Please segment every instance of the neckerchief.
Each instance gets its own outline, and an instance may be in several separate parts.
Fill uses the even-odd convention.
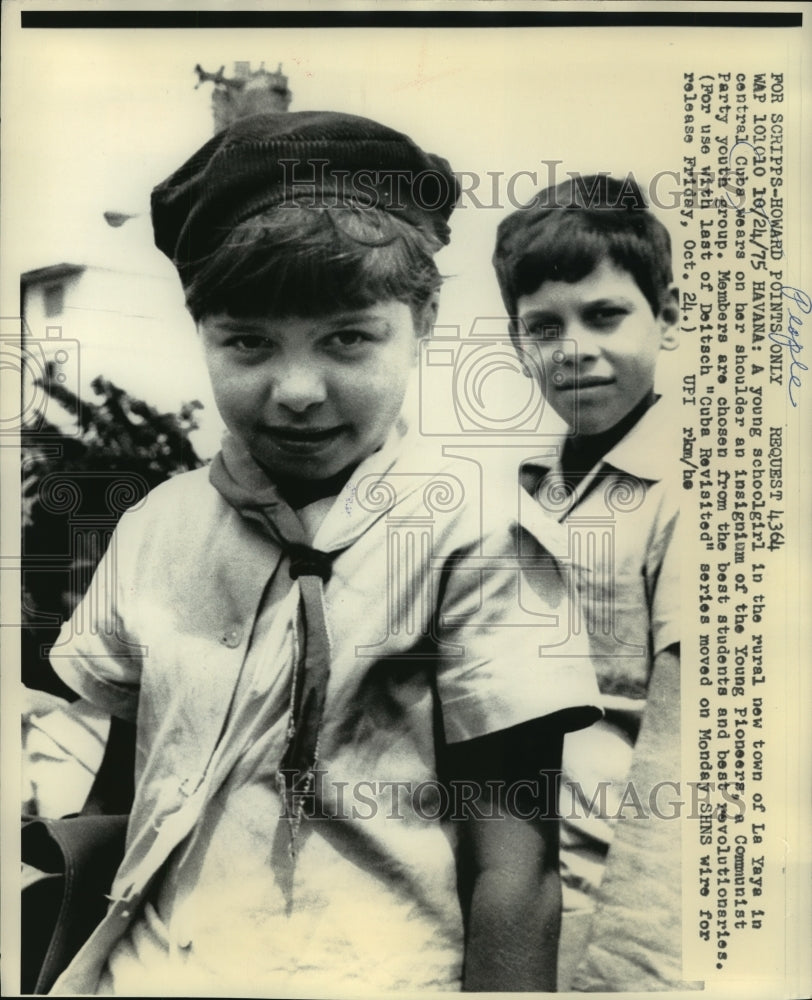
[[[296,512],[281,497],[276,487],[244,447],[230,435],[224,439],[221,450],[215,457],[210,468],[210,481],[228,503],[246,519],[258,524],[290,559],[289,573],[300,593],[298,630],[301,653],[294,664],[291,685],[290,708],[285,747],[276,775],[278,791],[284,802],[291,827],[291,846],[293,850],[306,794],[311,790],[318,761],[320,729],[330,672],[330,641],[325,614],[323,586],[330,580],[333,561],[346,544],[327,552],[311,547],[305,527]]]
[[[295,854],[297,832],[303,816],[304,805],[313,786],[319,759],[319,735],[330,674],[330,642],[323,594],[335,559],[412,492],[426,489],[426,467],[436,469],[439,477],[447,460],[435,462],[426,456],[425,441],[412,439],[405,421],[399,417],[382,447],[364,460],[355,470],[312,538],[299,515],[282,499],[275,484],[239,441],[227,434],[210,468],[210,481],[227,502],[245,519],[255,523],[289,556],[292,589],[286,602],[295,617],[296,650],[293,657],[289,717],[283,753],[277,771],[277,788],[283,800],[291,834],[291,854]]]

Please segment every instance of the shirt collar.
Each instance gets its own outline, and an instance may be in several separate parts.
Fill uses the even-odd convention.
[[[654,482],[663,480],[674,473],[678,456],[676,449],[678,418],[671,403],[661,397],[604,457],[603,463],[641,479]]]
[[[677,441],[678,416],[672,403],[661,396],[643,415],[621,440],[603,456],[601,463],[644,480],[658,482],[673,475],[678,454]],[[525,489],[532,493],[542,474],[560,463],[532,459],[523,463],[520,472],[520,480]],[[565,439],[561,437],[557,443],[562,446]]]

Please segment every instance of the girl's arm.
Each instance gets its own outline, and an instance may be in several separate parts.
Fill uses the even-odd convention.
[[[564,728],[554,716],[448,747],[448,780],[462,827],[459,851],[460,891],[466,925],[463,989],[467,991],[555,991],[561,908],[558,856],[557,790]]]

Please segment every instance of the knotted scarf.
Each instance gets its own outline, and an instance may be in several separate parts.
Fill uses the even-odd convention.
[[[333,504],[312,539],[320,546],[315,548],[302,518],[286,503],[267,474],[237,438],[227,434],[210,468],[210,481],[223,497],[243,518],[256,524],[289,557],[292,586],[299,592],[288,594],[295,606],[297,641],[292,673],[289,716],[284,749],[276,774],[277,788],[283,800],[291,837],[291,854],[296,854],[296,837],[319,763],[319,738],[331,667],[331,653],[324,598],[324,585],[329,582],[333,561],[416,490],[424,492],[433,475],[440,476],[449,460],[439,456],[436,461],[426,454],[425,439],[411,437],[403,415],[396,420],[384,445],[358,465],[343,491],[344,500]]]
[[[347,543],[328,553],[309,546],[306,529],[296,512],[281,497],[276,487],[243,446],[229,434],[211,465],[210,481],[228,503],[246,519],[257,523],[290,560],[289,572],[300,593],[298,630],[300,655],[294,666],[291,684],[290,710],[284,751],[276,775],[278,792],[283,799],[291,831],[291,849],[295,850],[295,839],[302,816],[304,799],[312,787],[319,754],[319,735],[330,672],[330,641],[325,614],[323,586],[330,580],[333,560]]]

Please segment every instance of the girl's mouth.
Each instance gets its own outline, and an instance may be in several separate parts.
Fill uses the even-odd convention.
[[[340,425],[328,428],[302,428],[283,426],[264,427],[263,434],[278,446],[288,449],[306,451],[315,449],[338,438],[344,432],[344,427]]]

